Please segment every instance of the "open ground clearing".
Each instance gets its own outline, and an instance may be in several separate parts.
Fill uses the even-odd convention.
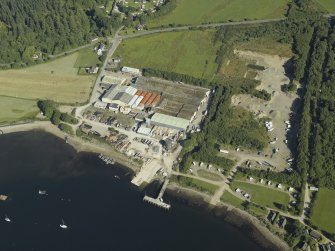
[[[335,12],[335,1],[333,0],[315,0],[315,2],[319,5],[322,10],[333,13]]]
[[[290,200],[290,197],[288,193],[277,190],[272,188],[268,188],[264,186],[260,185],[256,185],[245,182],[237,181],[233,181],[231,185],[231,186],[234,191],[237,187],[238,188],[247,193],[250,194],[251,198],[251,202],[253,202],[262,206],[278,209],[275,204],[279,204],[287,206]]]
[[[127,40],[123,42],[115,53],[116,56],[120,56],[122,61],[122,65],[140,68],[149,68],[185,74],[200,78],[212,79],[215,73],[217,66],[215,59],[218,47],[213,45],[213,38],[215,31],[211,30],[202,31],[196,30],[198,31],[175,32],[163,33]]]
[[[219,187],[213,184],[194,178],[185,177],[183,176],[178,176],[174,175],[171,177],[171,181],[176,183],[184,187],[188,188],[192,188],[200,192],[206,192],[204,193],[214,194],[215,192]]]
[[[317,194],[316,200],[312,209],[312,214],[311,218],[312,224],[316,226],[321,229],[333,234],[335,233],[335,218],[333,212],[334,214],[335,202],[335,190],[324,188],[320,188]]]
[[[88,100],[95,77],[93,76],[81,76],[77,75],[78,69],[74,67],[76,61],[78,57],[78,53],[75,53],[68,56],[46,63],[22,69],[12,70],[0,71],[0,95],[31,99],[50,99],[57,102],[70,103],[82,103]]]
[[[0,124],[2,124],[14,122],[20,120],[32,119],[36,116],[39,110],[37,106],[37,102],[35,100],[31,100],[21,99],[3,96],[0,96]]]
[[[284,65],[287,60],[288,59],[277,56],[270,55],[247,51],[236,51],[236,55],[240,57],[244,60],[253,60],[258,65],[264,66],[267,69],[258,72],[257,79],[261,80],[261,85],[256,88],[260,90],[265,90],[273,95],[270,101],[266,101],[247,95],[239,95],[233,96],[232,101],[233,105],[242,107],[252,112],[260,118],[265,117],[271,119],[273,126],[273,131],[269,132],[270,141],[274,141],[275,137],[277,139],[274,144],[269,145],[267,149],[260,155],[254,154],[253,157],[262,158],[262,161],[266,161],[270,163],[278,170],[283,170],[288,167],[287,159],[291,158],[291,152],[288,146],[293,147],[295,131],[297,130],[296,125],[291,119],[290,114],[295,111],[298,107],[292,107],[293,102],[297,97],[296,93],[286,94],[281,91],[281,85],[289,83],[289,79],[285,74]],[[291,121],[292,126],[288,132],[284,121]],[[245,158],[245,153],[240,153],[240,157]],[[274,149],[278,149],[278,153],[274,153]],[[288,139],[288,144],[283,142]]]
[[[99,57],[92,47],[91,47],[80,50],[78,53],[78,56],[76,61],[74,65],[75,68],[88,67],[92,67],[102,63],[101,62],[99,59]]]
[[[177,0],[177,7],[167,15],[153,19],[148,22],[148,27],[155,27],[172,24],[197,24],[213,22],[221,22],[230,20],[237,21],[247,19],[262,19],[283,17],[287,9],[288,0],[277,0],[275,1],[263,0],[205,0],[207,1],[200,0]]]
[[[221,176],[216,173],[211,172],[204,170],[201,169],[197,171],[198,176],[200,176],[200,177],[215,181],[221,181],[224,179]]]

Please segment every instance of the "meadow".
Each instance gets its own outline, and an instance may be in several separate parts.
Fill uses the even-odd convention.
[[[333,211],[335,207],[335,190],[324,188],[320,188],[316,196],[316,200],[312,209],[311,221],[313,225],[317,226],[319,229],[324,230],[330,233],[335,234],[335,218],[333,214]]]
[[[215,31],[211,30],[202,31],[196,30],[197,31],[175,32],[163,33],[137,38],[130,39],[122,42],[115,54],[121,58],[122,65],[139,68],[149,68],[185,74],[200,78],[211,79],[214,77],[217,67],[215,60],[216,54],[218,47],[213,45],[213,38]]]
[[[87,67],[91,67],[102,64],[101,63],[101,60],[100,62],[99,57],[92,47],[88,47],[90,48],[86,48],[79,51],[78,54],[76,61],[74,65],[75,68]]]
[[[251,195],[251,202],[253,202],[262,206],[267,207],[274,208],[278,209],[276,205],[277,204],[281,204],[287,206],[290,200],[288,193],[277,190],[272,188],[268,188],[264,186],[251,184],[246,182],[236,181],[234,181],[231,185],[231,186],[234,191],[237,187]]]
[[[32,119],[38,114],[39,110],[37,106],[37,102],[34,100],[30,100],[14,98],[12,97],[0,96],[0,124],[6,124],[11,123],[17,121],[22,121]]]
[[[315,1],[320,7],[323,11],[328,11],[326,12],[334,13],[335,11],[335,1],[333,0],[315,0]]]
[[[202,192],[210,194],[214,194],[215,192],[219,187],[210,183],[194,178],[185,177],[183,176],[179,176],[173,175],[170,180],[180,185],[181,186],[194,189],[200,192]]]
[[[275,1],[269,0],[195,0],[177,0],[177,7],[172,11],[166,15],[152,19],[148,23],[148,27],[158,27],[163,25],[176,24],[199,24],[213,22],[238,21],[246,19],[261,19],[278,18],[283,17],[286,12],[288,0],[277,0]]]
[[[0,95],[9,96],[20,98],[33,99],[49,99],[63,103],[83,103],[88,100],[95,77],[93,76],[81,76],[77,75],[78,69],[74,67],[78,57],[78,52],[70,55],[45,63],[26,68],[12,70],[0,71]]]

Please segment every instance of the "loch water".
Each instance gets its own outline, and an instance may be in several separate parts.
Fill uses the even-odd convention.
[[[244,233],[239,229],[227,223],[221,218],[210,213],[201,207],[192,207],[176,199],[168,198],[172,206],[171,210],[167,211],[148,204],[142,201],[144,192],[131,185],[130,181],[132,173],[125,168],[117,165],[106,165],[93,153],[78,153],[63,140],[41,131],[31,131],[4,135],[0,135],[0,194],[9,195],[9,201],[0,201],[0,251],[26,251],[30,250],[47,251],[108,251],[112,250],[165,251],[177,251],[238,250],[258,251],[263,249],[257,245]],[[63,229],[59,227],[63,219],[69,229]],[[38,190],[46,190],[48,195],[39,195]],[[5,222],[5,214],[13,221]]]

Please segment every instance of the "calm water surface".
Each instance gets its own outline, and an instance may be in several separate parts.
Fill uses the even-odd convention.
[[[226,223],[220,218],[215,216],[200,208],[190,208],[180,202],[172,201],[172,209],[168,212],[142,202],[143,193],[129,184],[130,175],[125,170],[115,166],[106,166],[98,159],[96,154],[77,154],[73,148],[54,136],[41,132],[30,132],[0,136],[0,194],[10,195],[11,201],[0,202],[0,251],[34,250],[45,251],[70,251],[151,250],[155,251],[166,250],[242,250],[255,251],[262,250],[239,230]],[[69,229],[63,230],[58,226],[63,218]],[[48,196],[38,195],[38,189],[47,190]],[[6,214],[12,219],[11,223],[5,222],[4,218]],[[115,175],[119,176],[121,180],[115,179]]]

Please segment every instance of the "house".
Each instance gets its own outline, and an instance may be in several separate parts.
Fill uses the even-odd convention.
[[[94,107],[102,109],[106,109],[107,107],[107,103],[102,102],[98,101],[94,103]]]
[[[253,178],[253,177],[249,176],[249,178],[248,178],[251,183],[254,179]]]
[[[279,223],[279,227],[284,228],[286,226],[287,220],[284,216],[281,220],[280,225]]]
[[[292,193],[293,192],[295,191],[294,188],[290,187],[289,187],[288,191]]]
[[[313,229],[310,233],[310,236],[317,240],[318,241],[322,239],[320,238],[322,238],[320,234],[314,230]]]
[[[277,186],[277,188],[282,189],[282,185],[279,183]]]
[[[317,187],[309,186],[310,191],[318,191],[318,188]]]
[[[262,179],[260,179],[260,183],[263,183],[265,181]]]
[[[105,45],[102,43],[100,43],[99,46],[98,45],[96,52],[97,50],[97,55],[101,56],[102,55],[104,50],[105,50]]]
[[[237,189],[236,187],[235,192],[240,193],[241,191],[238,187]]]
[[[99,69],[99,67],[90,67],[85,69],[88,74],[97,74]]]
[[[268,181],[267,184],[269,186],[272,184],[271,181]]]

